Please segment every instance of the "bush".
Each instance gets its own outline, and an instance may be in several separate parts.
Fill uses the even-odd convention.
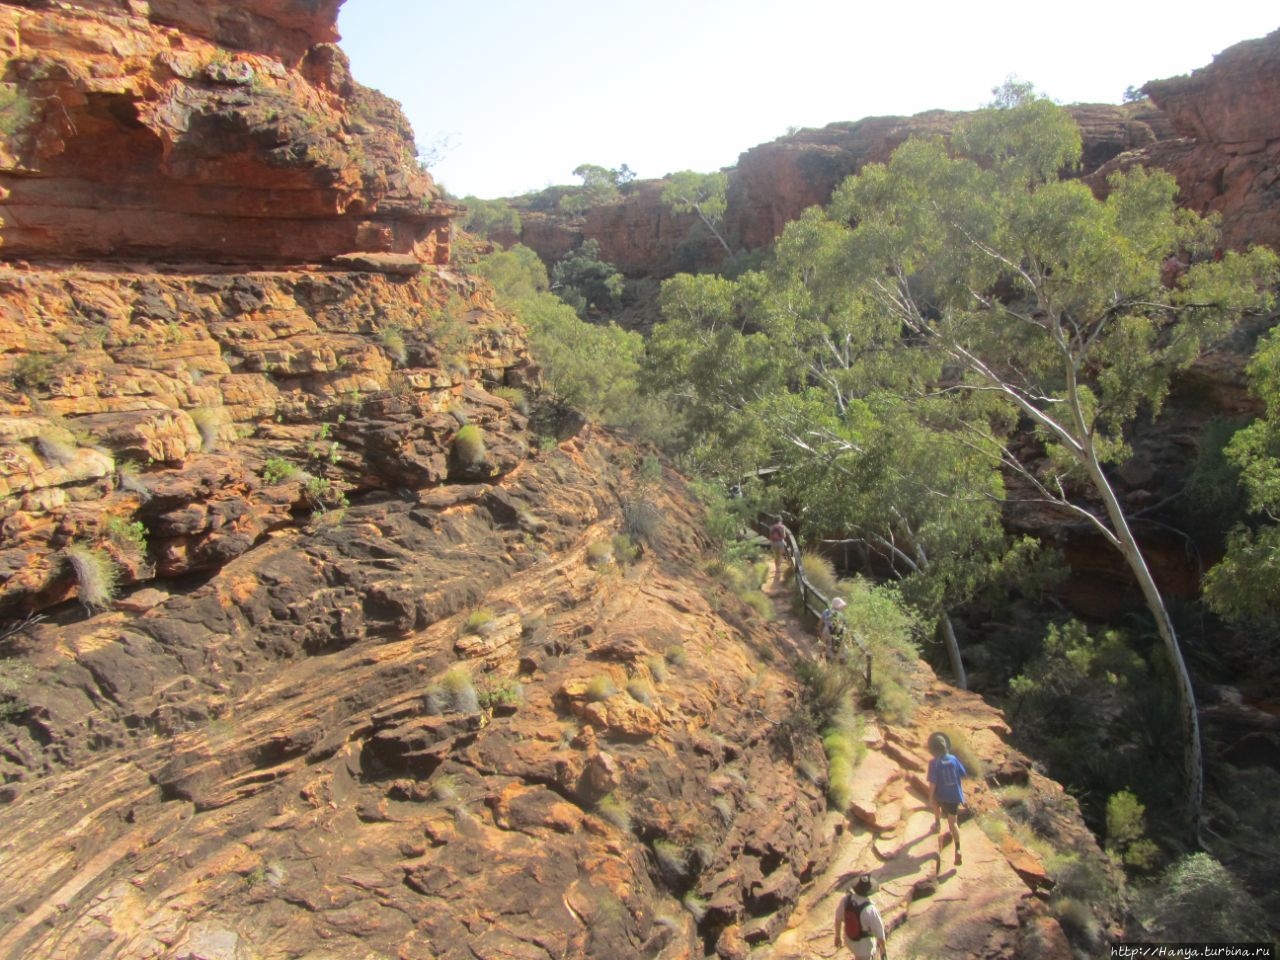
[[[465,666],[459,665],[446,672],[439,682],[428,688],[426,692],[427,709],[429,713],[444,713],[452,711],[470,714],[479,712],[480,708],[479,699],[469,671]]]
[[[838,581],[831,561],[825,557],[811,552],[803,552],[801,566],[805,579],[818,591],[829,599],[835,596],[838,591]]]
[[[1109,853],[1118,858],[1127,866],[1146,871],[1154,866],[1159,856],[1159,851],[1155,843],[1146,837],[1145,806],[1139,802],[1135,795],[1126,790],[1115,794],[1108,798],[1106,809],[1106,847]]]
[[[407,347],[401,327],[395,323],[382,329],[379,333],[379,339],[388,356],[398,365],[404,365],[408,359]]]
[[[136,463],[126,461],[118,464],[117,471],[117,487],[122,491],[134,493],[144,503],[150,500],[153,492],[143,479],[140,468]]]
[[[636,678],[629,681],[627,687],[628,694],[636,701],[646,706],[652,706],[653,691],[649,684],[640,679]]]
[[[494,621],[495,615],[492,610],[484,607],[471,613],[464,622],[463,633],[482,635],[490,629],[490,624]]]
[[[483,432],[480,427],[474,424],[467,424],[460,428],[454,436],[453,449],[459,463],[465,467],[472,468],[477,467],[484,463],[486,456],[486,450]]]
[[[35,442],[36,449],[42,458],[51,465],[66,467],[74,462],[78,446],[74,435],[64,428],[55,425],[51,425],[40,430]]]
[[[135,521],[131,522],[120,516],[112,516],[105,522],[104,529],[109,539],[121,547],[132,548],[140,553],[145,553],[147,546],[147,529],[143,521]]]
[[[297,466],[280,457],[272,457],[266,461],[263,468],[262,477],[265,483],[273,485],[296,478],[303,472]]]
[[[601,799],[596,805],[596,812],[605,820],[621,830],[628,832],[631,828],[631,813],[627,805],[612,793],[610,793]]]
[[[1270,941],[1264,913],[1241,884],[1222,864],[1208,854],[1197,853],[1182,858],[1167,870],[1162,881],[1147,893],[1147,912],[1143,920],[1145,926],[1162,940],[1176,942]]]
[[[500,386],[495,388],[491,391],[493,395],[508,402],[512,407],[522,414],[528,415],[530,409],[529,400],[525,391],[517,387]]]
[[[586,692],[587,699],[592,702],[599,702],[609,699],[618,693],[615,683],[609,676],[599,675],[592,678],[587,685]]]
[[[201,451],[206,452],[212,452],[217,448],[220,428],[226,417],[225,412],[220,408],[199,407],[189,411],[189,415],[194,423],[201,437]]]
[[[587,547],[587,561],[590,566],[597,567],[607,566],[614,561],[614,547],[612,541],[595,541]]]
[[[78,584],[80,602],[91,612],[108,608],[114,600],[117,594],[119,572],[115,562],[105,551],[93,548],[81,543],[73,543],[66,549],[66,557]]]
[[[34,679],[34,671],[30,664],[23,661],[11,660],[0,660],[0,721],[8,719],[25,711],[29,705],[25,697],[25,692]]]

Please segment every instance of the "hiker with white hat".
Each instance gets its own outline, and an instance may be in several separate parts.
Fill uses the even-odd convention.
[[[842,597],[835,597],[821,615],[820,636],[825,646],[829,658],[834,656],[845,631],[845,624],[842,611],[847,607],[847,603]]]

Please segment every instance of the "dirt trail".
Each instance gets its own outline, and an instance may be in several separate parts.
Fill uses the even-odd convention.
[[[867,754],[857,768],[850,807],[845,816],[831,814],[836,851],[829,868],[806,887],[785,929],[772,944],[760,946],[751,956],[760,960],[804,960],[851,955],[847,947],[836,950],[833,935],[837,907],[858,874],[871,872],[881,887],[873,897],[885,920],[891,958],[1020,956],[1028,948],[1043,957],[1070,957],[1070,950],[1057,923],[1047,916],[1035,893],[1051,885],[1039,860],[1009,836],[993,843],[973,817],[972,810],[963,810],[959,827],[962,864],[955,864],[955,848],[944,819],[940,833],[927,806],[927,754],[924,747],[930,729],[947,728],[969,730],[978,749],[1000,743],[998,714],[974,695],[956,691],[933,678],[913,721],[907,725],[888,725],[869,712],[864,715]],[[769,585],[781,628],[799,649],[817,653],[817,640],[791,611],[787,586]],[[989,810],[995,802],[984,782],[966,780],[966,795],[973,807]]]

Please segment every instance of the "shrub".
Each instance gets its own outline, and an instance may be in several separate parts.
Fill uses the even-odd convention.
[[[490,629],[490,625],[494,620],[495,614],[489,608],[481,608],[471,613],[464,623],[463,634],[484,634]]]
[[[587,563],[594,567],[602,567],[614,562],[614,548],[611,541],[595,541],[587,547]]]
[[[628,832],[631,828],[631,812],[627,805],[611,792],[596,803],[596,812],[605,820],[621,830]]]
[[[523,687],[519,682],[512,679],[495,685],[485,687],[478,693],[478,701],[481,708],[485,710],[492,710],[495,706],[518,704],[523,698]]]
[[[629,534],[635,540],[651,544],[662,525],[663,517],[661,510],[649,500],[644,498],[625,500],[622,507],[624,520]]]
[[[145,553],[147,546],[147,529],[143,521],[135,521],[131,522],[120,516],[113,516],[108,518],[104,526],[105,533],[113,542],[122,547],[134,549],[140,553]]]
[[[296,478],[301,474],[300,468],[281,457],[272,457],[266,461],[263,468],[262,477],[265,483],[272,485]]]
[[[62,358],[58,355],[47,353],[29,353],[21,355],[14,363],[9,377],[15,386],[24,391],[39,391],[47,389],[55,378],[57,366]]]
[[[628,564],[634,562],[639,556],[640,551],[627,534],[618,534],[612,540],[612,550],[615,560],[620,564]]]
[[[757,590],[748,592],[740,596],[742,600],[757,613],[762,620],[767,621],[774,620],[775,610],[773,602],[767,595]]]
[[[429,713],[444,713],[452,711],[471,714],[478,712],[480,708],[478,696],[469,671],[465,666],[458,665],[446,672],[437,684],[428,687],[426,694],[426,705]]]
[[[118,464],[117,469],[117,487],[122,491],[134,493],[144,503],[150,500],[153,492],[143,479],[140,468],[136,463],[126,461]]]
[[[103,610],[110,606],[116,597],[119,572],[114,560],[103,550],[93,548],[81,543],[72,543],[66,550],[67,561],[71,567],[79,587],[79,599],[88,611]]]
[[[638,702],[647,706],[652,706],[652,701],[653,691],[649,684],[640,679],[636,678],[629,681],[627,687],[627,691],[630,696]]]
[[[618,693],[617,687],[611,677],[604,675],[599,675],[592,678],[588,683],[586,690],[587,699],[592,702],[599,702],[609,699]]]
[[[24,712],[29,706],[24,693],[34,679],[34,671],[30,664],[23,661],[11,660],[1,660],[0,665],[0,720],[5,720]]]
[[[468,424],[461,427],[454,436],[453,449],[459,463],[466,467],[477,467],[485,461],[486,455],[486,450],[483,432],[480,427],[474,424]]]
[[[1109,853],[1117,857],[1127,866],[1142,870],[1154,867],[1160,852],[1155,844],[1146,837],[1145,808],[1133,793],[1126,790],[1117,793],[1108,798],[1106,809],[1106,847]]]
[[[379,339],[383,347],[394,362],[399,365],[404,365],[408,359],[407,348],[402,328],[397,324],[391,324],[379,331]]]
[[[1262,909],[1237,880],[1218,860],[1205,853],[1195,853],[1180,859],[1165,872],[1162,882],[1148,891],[1145,925],[1162,940],[1178,942],[1270,941]]]
[[[35,440],[36,450],[47,463],[57,466],[66,467],[75,461],[78,446],[74,436],[67,430],[54,424],[41,429]]]
[[[668,676],[667,661],[664,657],[656,655],[651,655],[645,658],[645,663],[648,668],[650,676],[655,683],[662,683]]]
[[[225,419],[226,414],[221,408],[200,407],[190,410],[189,414],[197,429],[201,438],[201,451],[206,452],[212,452],[217,448],[220,428]]]
[[[673,666],[679,667],[684,665],[687,661],[687,655],[684,647],[680,644],[673,644],[667,648],[664,654],[665,660]]]
[[[805,579],[819,592],[828,598],[834,597],[838,590],[838,581],[831,561],[822,555],[806,551],[802,555],[801,566]]]
[[[522,414],[528,415],[530,408],[528,397],[525,391],[516,387],[500,386],[492,390],[493,395],[508,402],[512,407]]]

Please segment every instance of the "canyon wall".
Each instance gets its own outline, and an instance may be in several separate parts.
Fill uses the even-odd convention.
[[[319,263],[353,252],[389,254],[431,263],[447,263],[450,209],[429,177],[416,166],[413,135],[396,102],[353,81],[345,56],[334,44],[337,3],[262,2],[226,7],[185,2],[99,2],[78,4],[0,3],[0,51],[3,55],[7,135],[0,151],[0,189],[9,194],[0,206],[7,256],[33,259],[202,260],[243,264]]]

